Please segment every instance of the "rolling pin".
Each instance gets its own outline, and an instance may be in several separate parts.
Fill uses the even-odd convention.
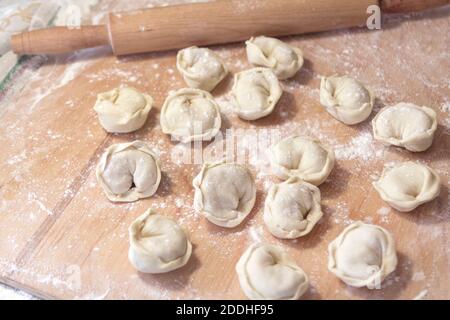
[[[110,45],[114,54],[119,55],[183,48],[195,45],[199,46],[240,41],[257,35],[276,36],[299,34],[365,25],[368,16],[367,9],[370,5],[377,5],[385,12],[390,13],[411,12],[448,4],[450,0],[281,0],[218,0],[213,2],[184,4],[120,13],[109,13],[106,25],[81,26],[76,28],[55,27],[16,34],[11,37],[11,47],[16,54],[58,54],[91,47]]]

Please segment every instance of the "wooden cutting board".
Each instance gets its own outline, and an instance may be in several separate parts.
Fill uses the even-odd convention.
[[[308,134],[335,148],[337,163],[327,182],[320,186],[323,200],[324,217],[309,235],[294,241],[281,241],[271,236],[262,222],[262,208],[267,189],[278,180],[270,173],[265,154],[249,154],[248,165],[256,180],[258,189],[256,207],[240,227],[229,229],[216,227],[194,212],[192,180],[200,169],[200,165],[183,164],[180,159],[173,161],[173,155],[191,149],[173,143],[159,128],[159,110],[168,92],[186,86],[175,67],[175,52],[139,55],[117,58],[110,55],[107,49],[93,49],[58,57],[32,57],[16,74],[0,99],[0,281],[45,298],[165,299],[170,298],[228,299],[245,297],[240,289],[234,267],[241,254],[254,241],[263,241],[280,245],[287,250],[310,276],[311,286],[304,299],[411,299],[416,297],[450,299],[449,262],[449,242],[450,74],[450,11],[448,7],[423,14],[388,18],[379,32],[357,29],[286,38],[289,43],[301,47],[306,59],[304,67],[293,79],[283,82],[284,94],[272,115],[253,122],[239,120],[230,110],[231,75],[213,93],[221,106],[224,120],[223,129],[247,129],[239,139],[240,151],[248,149],[257,136],[262,146],[271,142],[263,132],[276,132],[281,138],[293,133]],[[422,153],[411,153],[400,149],[384,147],[372,139],[370,119],[357,126],[345,126],[334,119],[318,104],[320,75],[350,74],[367,84],[378,97],[374,115],[382,106],[404,101],[432,107],[438,113],[439,125],[432,148]],[[398,269],[384,282],[381,290],[348,287],[327,271],[327,245],[350,223],[356,219],[378,224],[391,231],[397,242],[399,261]],[[108,201],[96,180],[94,172],[100,155],[110,144],[135,140],[146,140],[160,156],[164,175],[156,196],[132,204],[115,204]],[[194,246],[193,256],[184,268],[167,274],[149,275],[136,272],[128,261],[128,225],[149,206],[164,215],[175,218],[186,229]],[[420,161],[436,169],[443,181],[440,197],[410,213],[398,213],[381,200],[370,183],[380,175],[384,164],[406,160]],[[120,85],[129,85],[153,95],[156,103],[144,128],[132,134],[111,135],[102,129],[93,110],[96,94]],[[232,74],[249,68],[243,43],[212,48],[223,58]]]

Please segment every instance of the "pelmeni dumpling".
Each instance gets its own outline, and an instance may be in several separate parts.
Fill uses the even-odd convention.
[[[100,123],[107,132],[116,133],[126,133],[135,131],[142,127],[146,121],[148,114],[152,107],[153,101],[152,97],[144,93],[140,93],[134,88],[125,87],[123,88],[116,88],[110,91],[98,94],[94,109],[98,115]]]
[[[163,105],[161,112],[160,122],[163,133],[169,134],[175,139],[185,143],[193,141],[208,141],[215,137],[219,131],[221,126],[221,118],[219,108],[211,94],[203,90],[192,88],[184,88],[169,94]]]
[[[267,68],[254,68],[240,72],[235,75],[234,83],[232,91],[237,101],[236,112],[239,117],[246,120],[255,120],[261,118],[270,114],[279,100],[282,94],[282,89],[273,71]]]
[[[323,145],[317,140],[308,137],[300,136],[292,136],[282,140],[271,147],[269,154],[269,158],[271,163],[272,169],[277,176],[282,179],[287,179],[290,177],[297,177],[304,181],[308,182],[317,186],[324,182],[334,167],[335,157],[333,150]]]
[[[439,195],[440,189],[440,179],[437,173],[428,166],[412,162],[403,162],[390,167],[385,167],[382,174],[381,178],[373,184],[383,200],[396,209],[403,212],[408,212],[413,210],[422,204],[430,201],[434,199]]]
[[[136,141],[129,143],[125,143],[115,144],[109,147],[101,157],[96,169],[96,175],[99,182],[106,194],[109,200],[119,202],[131,202],[143,198],[149,197],[155,193],[159,185],[161,178],[161,174],[159,161],[157,157],[149,147],[143,141]]]
[[[379,288],[380,284],[388,275],[394,271],[397,265],[397,258],[394,239],[388,231],[383,228],[376,225],[366,224],[359,221],[350,225],[334,240],[329,244],[328,251],[328,269],[339,278],[347,284],[356,287],[362,287],[366,286],[370,289]]]
[[[222,81],[227,74],[227,70],[218,56],[211,50],[207,48],[200,48],[193,46],[179,51],[177,55],[177,68],[182,75],[189,87],[196,88],[208,91],[212,91],[218,83]]]
[[[246,42],[246,50],[248,59],[251,64],[269,68],[273,70],[276,76],[280,79],[286,79],[292,77],[302,66],[304,61],[302,52],[299,48],[291,46],[275,38],[261,36],[253,38],[253,37]]]
[[[320,205],[321,197],[320,190],[315,186],[302,181],[297,177],[293,177],[282,183],[274,185],[269,189],[265,202],[264,217],[264,221],[269,230],[274,236],[284,239],[294,239],[308,234],[322,216],[321,203]]]
[[[129,228],[129,236],[130,244],[128,257],[131,263],[138,271],[146,273],[166,273],[184,266],[188,261],[192,252],[192,246],[187,237],[183,229],[173,220],[157,214],[150,209],[134,221]]]
[[[295,300],[300,298],[308,288],[309,284],[309,280],[306,274],[290,257],[290,256],[279,247],[261,243],[257,243],[250,246],[241,257],[236,266],[236,270],[242,290],[249,299],[256,300]]]
[[[213,163],[205,163],[200,172],[193,180],[193,185],[195,189],[194,203],[194,207],[197,211],[202,213],[209,221],[217,225],[230,228],[239,225],[251,211],[254,205],[256,196],[256,189],[254,180],[247,168],[238,164],[221,161]]]
[[[330,77],[322,77],[320,87],[320,102],[333,117],[342,122],[349,125],[357,124],[367,119],[372,111],[374,102],[374,96],[364,85],[352,77],[346,76],[332,76]]]
[[[437,122],[436,113],[432,109],[415,105],[411,103],[406,103],[402,102],[393,106],[383,108],[372,121],[373,130],[375,139],[380,141],[386,145],[391,145],[403,147],[410,151],[417,152],[423,151],[427,149],[431,146],[435,132],[437,128]]]

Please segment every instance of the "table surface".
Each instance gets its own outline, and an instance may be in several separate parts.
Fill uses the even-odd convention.
[[[173,159],[173,154],[192,150],[172,142],[161,131],[159,120],[160,108],[168,92],[186,86],[175,66],[176,51],[113,58],[107,48],[90,49],[55,57],[33,56],[22,65],[0,98],[0,230],[0,281],[44,298],[85,298],[89,299],[134,298],[208,298],[212,299],[245,298],[240,288],[234,267],[241,254],[252,242],[261,241],[277,244],[286,249],[310,277],[311,285],[304,299],[375,299],[450,298],[448,234],[449,230],[450,84],[450,7],[424,13],[386,18],[380,31],[353,29],[284,38],[288,42],[303,49],[306,64],[295,77],[282,83],[284,93],[272,115],[256,121],[242,121],[233,114],[231,94],[232,76],[227,77],[213,93],[220,105],[223,118],[222,133],[231,128],[243,130],[238,142],[239,150],[250,150],[256,135],[263,150],[272,143],[264,132],[283,137],[296,133],[316,137],[336,150],[336,165],[327,181],[321,187],[324,217],[309,235],[295,240],[278,240],[270,235],[262,220],[262,208],[267,189],[278,181],[271,173],[265,152],[248,155],[248,165],[257,183],[257,202],[251,214],[239,227],[227,230],[213,225],[194,212],[192,180],[201,167]],[[381,290],[356,289],[344,284],[327,271],[327,245],[350,223],[359,220],[377,224],[391,231],[397,242],[399,261],[397,269],[383,284]],[[157,193],[151,198],[128,204],[114,204],[107,200],[95,178],[95,167],[100,156],[110,144],[135,140],[146,140],[161,157],[163,176]],[[128,240],[127,228],[134,219],[149,207],[176,219],[186,230],[194,246],[192,258],[184,268],[167,274],[153,275],[137,273],[127,260]],[[437,112],[439,124],[432,147],[424,153],[412,153],[401,149],[385,147],[373,140],[370,121],[380,107],[406,101],[431,107]],[[381,200],[371,184],[380,174],[385,164],[407,160],[418,161],[432,166],[442,178],[442,189],[439,198],[410,213],[399,213]],[[93,108],[97,94],[120,85],[128,85],[149,93],[156,101],[145,127],[135,133],[118,135],[107,134],[100,126]],[[319,103],[320,76],[336,74],[353,75],[373,90],[377,97],[375,110],[369,120],[355,126],[345,126],[330,116]],[[224,61],[232,74],[251,67],[246,59],[244,44],[211,47]],[[127,9],[123,1],[101,2],[93,9],[92,18],[101,22],[103,12],[109,9]],[[220,151],[219,143],[203,143],[207,151]]]

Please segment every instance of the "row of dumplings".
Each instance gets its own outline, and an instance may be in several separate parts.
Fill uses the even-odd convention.
[[[178,52],[177,59],[177,66],[189,88],[184,88],[170,93],[162,106],[160,123],[163,132],[182,142],[201,140],[210,141],[218,132],[221,125],[220,110],[212,95],[208,92],[215,88],[219,82],[223,80],[228,72],[224,64],[214,52],[206,48],[189,47]],[[274,109],[282,94],[282,89],[278,80],[291,77],[303,66],[303,56],[300,50],[276,39],[261,36],[247,41],[247,55],[250,62],[258,67],[236,73],[232,90],[235,102],[235,110],[238,116],[246,120],[254,120],[269,115]],[[430,108],[402,102],[396,105],[383,108],[372,121],[374,137],[385,144],[399,146],[415,152],[423,151],[430,147],[437,127],[436,113]],[[352,125],[362,122],[369,117],[373,109],[375,98],[372,92],[356,79],[347,76],[322,77],[320,85],[320,102],[331,115],[345,124]],[[139,92],[132,88],[118,88],[99,94],[94,108],[98,115],[101,125],[109,132],[122,133],[135,131],[143,126],[153,105],[153,99],[147,94]]]
[[[320,190],[316,187],[326,180],[334,165],[334,151],[309,137],[294,136],[280,141],[271,148],[270,159],[274,174],[285,181],[271,187],[265,200],[264,221],[269,231],[277,238],[294,239],[308,234],[322,216]],[[182,142],[213,139],[221,127],[220,109],[210,93],[227,74],[225,66],[210,49],[192,47],[180,51],[177,56],[177,67],[189,87],[170,93],[162,106],[160,122],[163,132]],[[235,98],[237,116],[247,120],[255,120],[271,113],[283,92],[278,80],[292,77],[302,66],[303,58],[300,50],[273,38],[257,37],[247,41],[247,55],[250,62],[259,67],[237,73],[232,90]],[[374,287],[395,269],[397,261],[394,242],[388,231],[380,227],[356,222],[348,227],[329,246],[329,270],[349,285]],[[211,222],[223,227],[235,227],[243,221],[253,208],[256,196],[255,182],[247,167],[238,164],[222,162],[206,163],[192,182],[195,190],[194,207]],[[133,201],[154,195],[161,180],[160,161],[145,142],[135,141],[110,146],[101,158],[96,171],[98,180],[110,201]],[[278,247],[260,243],[253,245],[243,254],[236,267],[242,289],[250,299],[297,299],[308,289],[308,276]],[[148,210],[129,227],[130,241],[129,258],[134,267],[143,272],[156,273],[167,272],[181,267],[187,263],[192,251],[192,247],[185,233],[176,222]],[[400,146],[412,151],[423,151],[431,145],[436,125],[436,115],[432,109],[401,103],[395,106],[382,109],[373,120],[374,137],[386,144]],[[427,166],[411,162],[405,162],[384,170],[381,178],[373,185],[384,200],[398,210],[408,211],[438,196],[440,183],[436,172]],[[153,103],[153,98],[132,88],[118,88],[99,95],[94,108],[103,127],[109,132],[131,132],[143,127]],[[321,78],[320,102],[332,116],[346,124],[356,124],[368,118],[373,108],[374,96],[364,85],[349,76]]]
[[[271,148],[270,159],[274,173],[285,181],[272,187],[269,191],[265,208],[265,221],[272,233],[278,237],[292,239],[307,234],[322,215],[320,207],[320,190],[316,187],[324,182],[332,170],[335,160],[334,152],[316,140],[300,136],[292,136],[277,143]],[[256,189],[254,178],[245,165],[223,161],[205,164],[193,181],[195,192],[194,207],[209,220],[219,226],[232,228],[238,226],[247,216],[255,205]],[[130,202],[149,197],[156,192],[161,180],[161,165],[158,157],[144,141],[134,141],[133,142],[115,144],[108,147],[100,159],[96,169],[96,176],[108,199],[114,202]]]
[[[188,87],[169,93],[161,109],[160,123],[163,132],[170,135],[175,139],[186,143],[192,141],[208,141],[215,137],[221,126],[221,117],[219,107],[210,93],[228,74],[227,68],[218,56],[211,50],[207,48],[199,48],[194,46],[178,51],[176,64]],[[235,111],[240,118],[247,120],[254,120],[268,115],[273,111],[282,94],[282,89],[278,80],[291,77],[300,69],[303,64],[302,52],[298,49],[290,46],[277,39],[265,37],[258,37],[247,40],[247,53],[249,61],[257,67],[235,74],[234,83],[232,90],[236,104]],[[98,115],[101,124],[106,131],[114,133],[125,133],[137,130],[143,126],[153,105],[153,99],[149,95],[138,92],[135,88],[124,87],[99,94],[94,109]]]
[[[328,245],[328,269],[345,283],[357,287],[379,288],[382,281],[396,269],[397,259],[394,240],[389,232],[380,226],[355,222],[343,230],[341,234]],[[236,270],[241,288],[249,299],[297,299],[305,293],[309,286],[308,276],[284,250],[278,246],[261,243],[255,243],[246,250],[236,264]],[[132,223],[129,229],[130,246],[128,255],[131,263],[137,270],[147,273],[163,273],[172,271],[182,267],[189,261],[192,253],[192,246],[185,232],[176,222],[149,209]]]
[[[367,224],[358,221],[345,228],[340,235],[328,245],[328,270],[347,284],[356,287],[366,287],[370,289],[380,288],[383,280],[394,271],[397,265],[397,258],[394,239],[388,231],[381,227],[375,225]],[[309,286],[309,280],[307,275],[283,249],[277,246],[261,243],[257,243],[250,246],[241,257],[236,265],[236,269],[241,287],[248,298],[258,300],[265,299],[276,300],[295,300],[301,297],[307,290]]]
[[[102,156],[97,168],[97,177],[109,199],[113,201],[129,202],[148,197],[155,193],[161,178],[160,165],[156,155],[147,144],[141,141],[137,141],[130,143],[111,145]],[[281,179],[286,180],[285,185],[270,190],[268,198],[275,197],[280,193],[284,196],[287,189],[299,183],[307,183],[311,193],[320,201],[320,193],[316,187],[325,181],[334,166],[335,158],[333,150],[323,145],[320,141],[305,136],[292,136],[279,141],[270,149],[269,156],[273,172]],[[409,161],[385,167],[379,180],[372,183],[382,199],[399,211],[410,211],[422,204],[432,200],[438,196],[440,189],[440,179],[436,171],[425,165]],[[225,181],[231,177],[237,181],[242,180],[239,184],[230,182],[230,187],[246,187],[245,190],[254,188],[247,188],[246,180],[232,174],[222,173],[218,168],[226,167],[226,164],[206,164],[194,182],[194,187],[201,190],[201,184],[205,179],[208,186],[213,185],[207,172],[214,172],[213,179]],[[229,213],[224,214],[223,222],[216,221],[215,223],[227,227],[233,227],[239,224],[251,210],[253,205],[250,201],[249,210],[240,210],[240,215],[235,214],[232,219],[227,219]],[[213,191],[218,194],[214,199],[221,200],[219,196],[222,189]],[[227,199],[230,203],[235,204],[236,199]],[[216,210],[214,214],[221,216],[221,211]],[[238,190],[240,200],[244,193]],[[267,212],[272,211],[269,205]],[[277,207],[274,211],[281,211]],[[297,194],[294,198],[299,198]]]
[[[210,93],[199,89],[191,88],[184,88],[169,94],[162,107],[160,120],[162,131],[177,140],[184,142],[188,142],[201,140],[208,141],[214,138],[220,129],[221,125],[221,119],[219,107]],[[437,120],[436,113],[430,108],[409,103],[400,103],[396,105],[385,107],[374,117],[372,124],[374,137],[384,144],[398,146],[414,152],[424,151],[431,146],[437,126]],[[114,133],[125,133],[135,131],[143,126],[152,107],[153,101],[152,97],[129,87],[112,89],[98,95],[94,108],[98,115],[100,123],[106,131]],[[281,96],[282,92],[277,80],[268,68],[254,68],[237,74],[234,87],[236,100],[241,107],[237,112],[240,117],[247,120],[253,120],[270,114]],[[371,113],[373,106],[373,102],[350,103],[342,101],[343,97],[355,96],[362,97],[359,91],[352,91],[348,89],[361,84],[354,79],[346,76],[340,77],[322,78],[321,89],[321,102],[327,106],[327,111],[341,121],[347,124],[354,124],[365,120]],[[323,82],[328,82],[331,78],[335,81],[341,80],[345,83],[349,82],[354,84],[344,87],[336,87],[331,95],[329,90],[324,89]],[[268,84],[260,79],[272,79],[277,84],[266,87],[260,84]]]

